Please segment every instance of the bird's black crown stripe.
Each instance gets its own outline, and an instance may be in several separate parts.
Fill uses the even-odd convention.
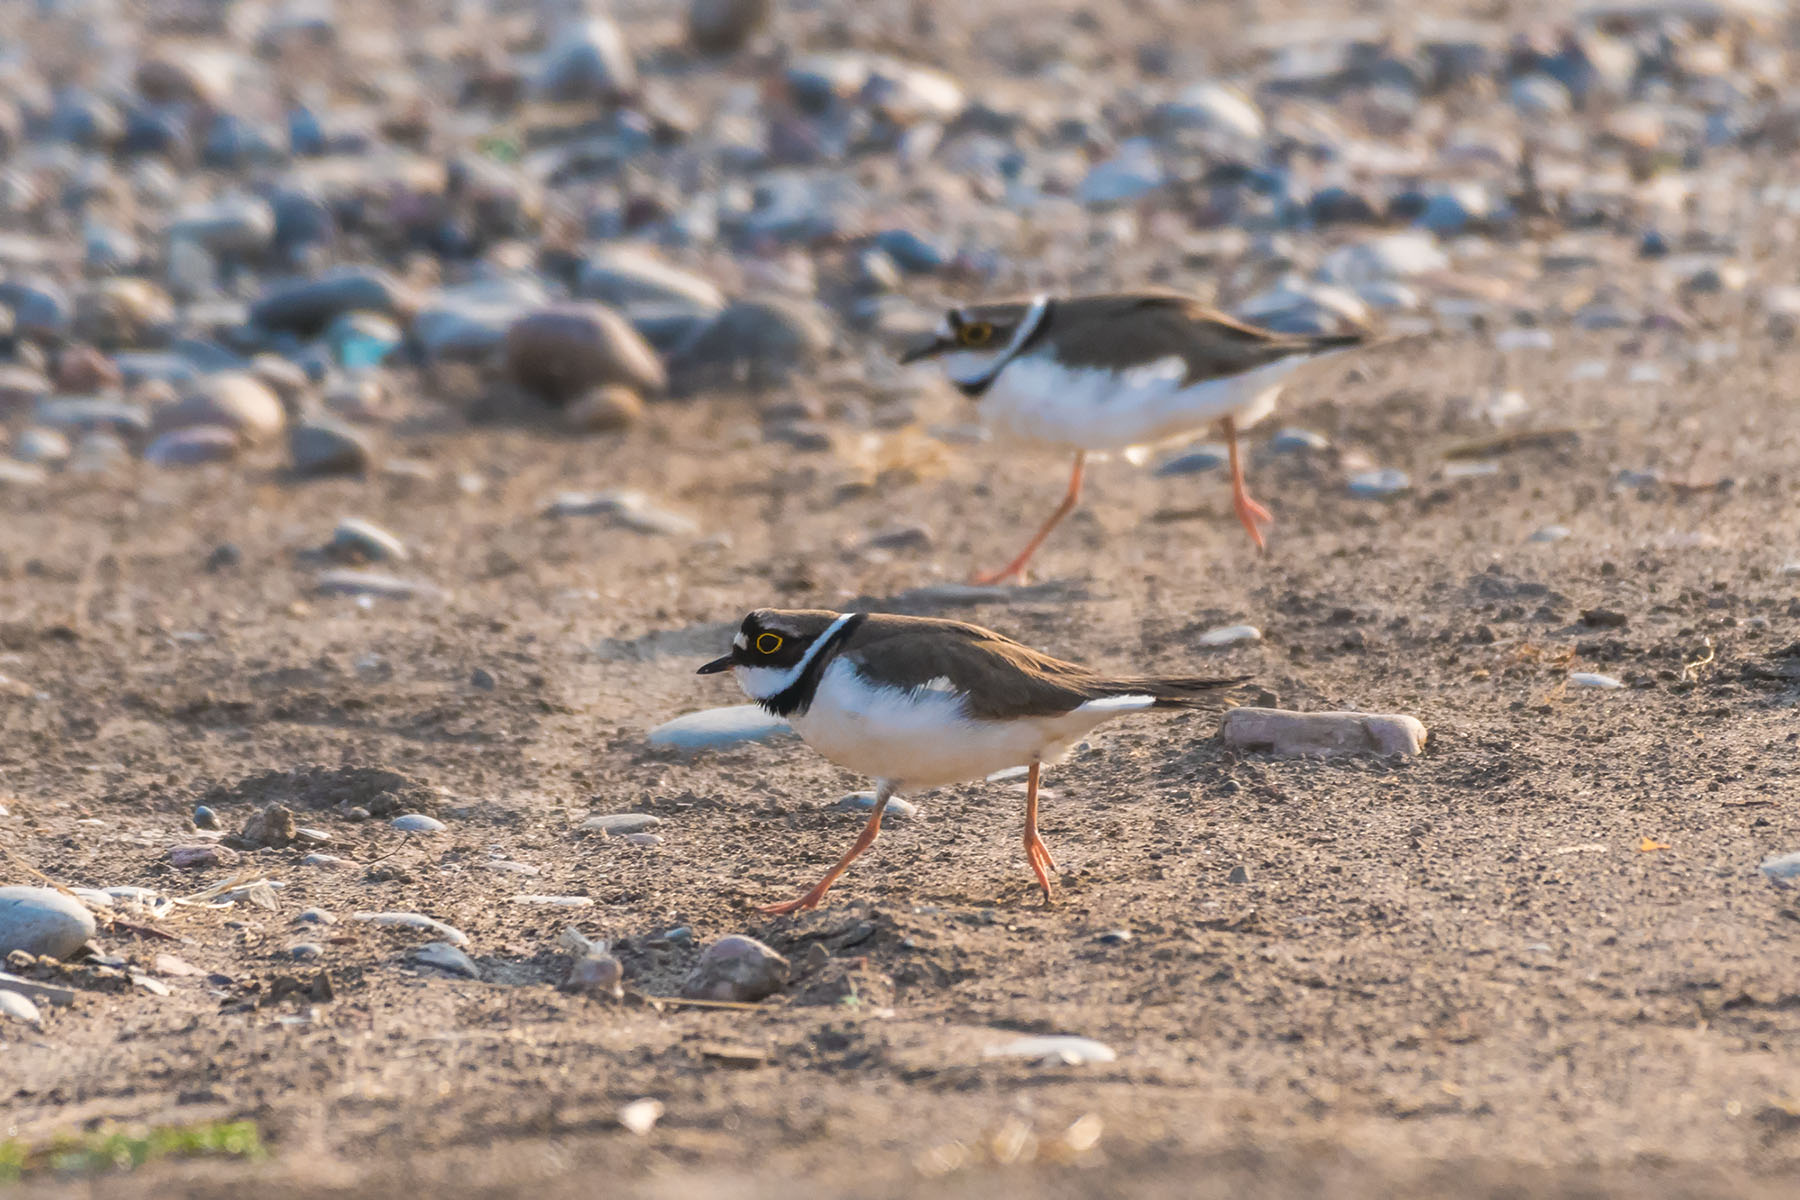
[[[786,718],[805,713],[810,707],[826,667],[842,645],[867,618],[866,613],[856,613],[837,627],[807,662],[807,666],[793,683],[779,693],[758,702],[767,712]]]

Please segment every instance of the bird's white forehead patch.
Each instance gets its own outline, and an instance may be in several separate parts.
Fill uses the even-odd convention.
[[[740,649],[746,649],[749,643],[747,634],[740,631],[733,639],[733,647]]]

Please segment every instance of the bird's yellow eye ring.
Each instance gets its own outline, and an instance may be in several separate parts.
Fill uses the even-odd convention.
[[[990,341],[994,333],[993,325],[986,322],[973,322],[961,326],[957,332],[957,338],[960,344],[966,347],[975,348],[985,345]]]
[[[777,634],[766,632],[759,635],[756,640],[755,645],[758,652],[767,655],[771,655],[779,650],[783,643],[783,638]]]

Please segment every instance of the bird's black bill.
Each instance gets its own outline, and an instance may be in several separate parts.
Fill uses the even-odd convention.
[[[954,343],[940,337],[934,337],[933,339],[915,346],[903,352],[898,360],[901,365],[909,365],[939,353],[951,347]]]
[[[734,660],[731,654],[709,662],[697,669],[697,674],[703,675],[719,673],[731,669],[734,665]]]

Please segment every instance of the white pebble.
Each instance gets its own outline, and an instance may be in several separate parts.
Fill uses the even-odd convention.
[[[1254,752],[1266,752],[1281,756],[1328,756],[1345,754],[1416,755],[1422,751],[1428,732],[1419,719],[1403,714],[1368,714],[1356,712],[1301,712],[1248,706],[1228,710],[1221,721],[1220,737],[1229,745]]]
[[[36,1026],[41,1025],[41,1013],[37,1005],[28,997],[9,990],[0,990],[0,1017],[10,1018]]]
[[[358,912],[353,914],[355,920],[376,925],[415,928],[439,934],[453,945],[459,946],[468,944],[468,936],[460,930],[429,917],[414,913],[388,912]]]
[[[1572,535],[1572,531],[1562,525],[1550,525],[1541,528],[1532,534],[1528,541],[1536,543],[1552,543],[1567,539]]]
[[[516,903],[553,907],[574,908],[588,907],[594,905],[592,898],[585,896],[564,896],[529,894],[515,896]]]
[[[442,822],[425,814],[409,813],[394,818],[391,823],[394,828],[406,832],[431,833],[444,832],[448,827]]]
[[[1787,880],[1800,879],[1800,850],[1788,854],[1770,857],[1762,862],[1759,867],[1760,871],[1772,881],[1784,884]]]
[[[858,792],[845,795],[833,807],[844,810],[866,813],[873,809],[876,794],[872,792]],[[891,797],[884,809],[884,818],[909,819],[917,816],[917,806],[899,797]]]
[[[1066,1035],[1053,1035],[1022,1038],[984,1049],[984,1057],[997,1057],[1030,1059],[1041,1065],[1080,1065],[1094,1063],[1109,1063],[1117,1060],[1116,1052],[1109,1046],[1088,1038]]]
[[[1568,682],[1576,686],[1589,687],[1604,689],[1622,689],[1625,685],[1616,678],[1604,674],[1587,672],[1572,672],[1568,678]]]
[[[602,833],[608,836],[620,836],[647,831],[661,824],[661,818],[642,813],[619,813],[593,816],[584,821],[581,827],[585,831]]]
[[[1358,473],[1348,478],[1347,485],[1352,495],[1362,498],[1384,499],[1399,495],[1411,488],[1410,478],[1405,472],[1395,468],[1382,468]]]
[[[621,1126],[630,1132],[640,1137],[649,1134],[666,1110],[662,1102],[648,1097],[628,1103],[619,1109],[617,1118]]]
[[[1209,630],[1198,638],[1196,644],[1201,647],[1222,647],[1251,642],[1260,641],[1263,635],[1257,627],[1245,624],[1239,624]]]
[[[751,742],[759,742],[792,732],[786,720],[769,714],[758,705],[748,704],[711,709],[678,717],[651,730],[647,739],[651,745],[668,746],[684,750],[715,749]]]

